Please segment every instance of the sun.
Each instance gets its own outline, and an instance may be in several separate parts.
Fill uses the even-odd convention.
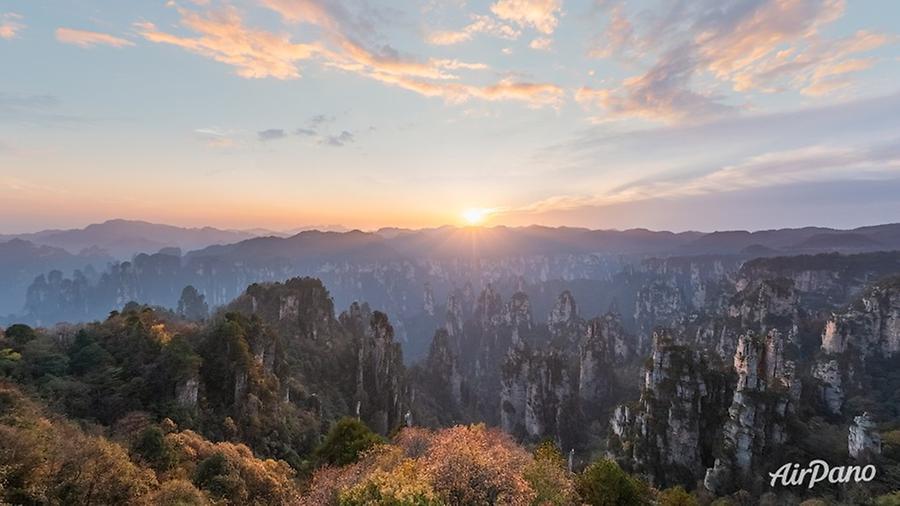
[[[470,208],[463,211],[462,216],[465,222],[469,225],[478,225],[483,223],[489,214],[489,210],[485,209],[474,208]]]

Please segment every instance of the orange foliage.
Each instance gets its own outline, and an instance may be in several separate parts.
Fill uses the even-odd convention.
[[[301,504],[316,506],[346,504],[400,504],[491,505],[524,506],[533,504],[537,496],[526,478],[526,473],[534,468],[534,458],[499,429],[490,429],[481,424],[433,431],[419,428],[407,428],[398,434],[392,443],[374,448],[354,464],[340,468],[325,468],[317,471]],[[559,484],[568,489],[572,486],[565,473],[558,473],[564,480]]]

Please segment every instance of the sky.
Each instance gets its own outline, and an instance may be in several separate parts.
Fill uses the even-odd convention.
[[[0,233],[80,226],[116,217],[191,226],[288,230],[306,226],[427,227],[451,224],[583,226],[592,228],[694,230],[760,229],[812,225],[848,228],[900,220],[900,3],[892,0],[663,0],[659,1],[463,0],[378,1],[370,0],[3,0],[0,4]]]

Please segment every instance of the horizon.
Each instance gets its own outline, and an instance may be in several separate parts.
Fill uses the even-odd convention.
[[[563,2],[559,0],[503,0],[425,4],[396,0],[373,3],[312,0],[188,0],[136,6],[103,0],[89,0],[87,9],[14,0],[0,9],[0,55],[6,64],[0,94],[0,229],[70,228],[114,215],[180,225],[286,230],[298,223],[331,224],[368,230],[390,226],[416,228],[455,224],[575,226],[594,229],[719,230],[821,226],[852,228],[872,220],[900,221],[900,101],[896,2],[793,1],[733,5],[705,1],[675,7],[664,2]]]
[[[741,232],[754,233],[782,230],[796,230],[812,228],[848,232],[862,228],[900,225],[900,221],[894,222],[889,221],[874,223],[868,223],[848,228],[823,225],[806,225],[794,227],[773,227],[754,229],[745,229],[733,228],[708,230],[692,229],[675,230],[669,229],[658,229],[640,226],[627,228],[594,228],[582,226],[558,225],[545,225],[534,223],[522,225],[449,223],[440,225],[421,227],[407,227],[385,226],[370,229],[349,227],[339,224],[326,225],[296,226],[281,230],[269,229],[265,227],[233,228],[225,228],[208,225],[185,225],[157,222],[139,219],[117,218],[110,218],[71,227],[57,227],[11,231],[0,230],[0,236],[20,236],[48,232],[62,232],[83,230],[90,226],[102,225],[114,222],[127,222],[192,230],[212,229],[225,232],[245,233],[264,238],[268,233],[279,234],[275,237],[288,237],[307,232],[327,232],[340,233],[359,232],[375,234],[385,230],[393,230],[416,232],[450,228],[459,229],[517,229],[536,228],[586,230],[592,232],[616,232],[645,231],[653,233],[695,234],[705,234]]]

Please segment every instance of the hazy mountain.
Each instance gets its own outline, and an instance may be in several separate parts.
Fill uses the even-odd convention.
[[[211,227],[187,228],[133,220],[114,219],[98,224],[92,224],[80,229],[58,230],[46,230],[33,233],[13,235],[0,235],[0,242],[12,239],[23,239],[39,245],[51,246],[64,249],[71,253],[78,253],[86,249],[102,249],[115,258],[126,259],[139,252],[154,252],[167,247],[177,247],[185,251],[203,248],[212,244],[232,243],[262,235],[275,235],[279,233],[258,229],[250,231],[222,230]]]
[[[751,232],[745,231],[719,231],[705,234],[679,248],[679,254],[735,254],[752,246],[768,248],[785,252],[799,250],[814,252],[822,252],[838,250],[866,251],[889,250],[900,248],[900,224],[886,224],[847,230],[817,227],[791,228]]]
[[[19,239],[0,242],[0,284],[3,288],[0,292],[0,315],[21,311],[23,307],[27,288],[40,274],[53,270],[70,272],[76,269],[84,269],[89,266],[98,270],[102,268],[111,258],[91,252],[75,255],[59,248],[39,245]]]

